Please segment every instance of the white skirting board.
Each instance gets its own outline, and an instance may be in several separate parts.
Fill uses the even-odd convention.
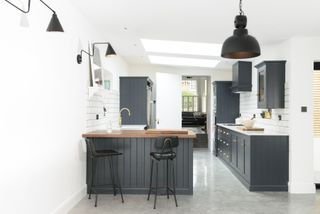
[[[313,147],[314,151],[314,175],[315,183],[320,184],[320,139],[314,139],[314,149]]]
[[[312,182],[307,182],[309,183],[303,182],[289,182],[288,185],[289,189],[289,193],[294,194],[314,194],[316,191],[315,184]]]
[[[69,212],[80,200],[86,196],[86,184],[81,190],[75,193],[68,198],[53,211],[52,210],[51,214],[65,214]]]
[[[314,176],[315,182],[316,184],[320,184],[320,171],[315,171]]]

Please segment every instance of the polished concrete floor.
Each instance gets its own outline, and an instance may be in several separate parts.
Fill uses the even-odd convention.
[[[178,196],[179,208],[175,207],[173,199],[167,200],[165,196],[158,197],[157,209],[153,211],[153,198],[149,201],[146,200],[146,195],[125,195],[125,203],[122,204],[119,197],[114,197],[111,195],[100,195],[98,203],[98,207],[94,208],[94,200],[82,199],[78,204],[70,213],[79,214],[87,214],[110,213],[125,214],[164,213],[168,214],[173,213],[189,213],[206,214],[204,213],[217,214],[283,214],[287,213],[294,214],[320,214],[320,191],[315,195],[291,195],[287,193],[275,192],[249,192],[231,173],[222,163],[205,149],[194,149],[194,195],[190,196]]]

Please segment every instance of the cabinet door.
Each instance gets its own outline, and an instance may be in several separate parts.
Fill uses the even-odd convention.
[[[216,82],[216,90],[215,88],[216,94],[216,113],[215,117],[216,119],[216,123],[234,123],[236,118],[239,116],[239,94],[232,93],[231,88],[230,90],[232,83],[230,82]]]
[[[245,138],[244,136],[244,177],[249,183],[250,181],[250,162],[251,164],[250,159],[251,158],[250,151],[250,138],[246,136]]]
[[[232,166],[236,168],[237,166],[237,135],[234,133],[232,133],[231,140],[231,162]]]
[[[267,99],[266,92],[266,67],[264,66],[260,68],[259,67],[258,74],[258,108],[264,108],[266,105]]]
[[[238,159],[237,164],[237,168],[240,174],[243,176],[244,172],[245,158],[244,159],[245,150],[245,146],[244,139],[243,137],[239,135],[238,138],[238,148],[237,157]]]

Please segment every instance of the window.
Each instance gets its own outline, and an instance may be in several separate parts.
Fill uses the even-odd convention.
[[[182,83],[182,111],[187,112],[193,112],[198,111],[198,99],[197,84],[197,80],[183,80]]]
[[[314,70],[313,87],[313,99],[314,109],[313,122],[314,134],[314,138],[320,138],[320,70],[316,70],[315,72]]]
[[[182,92],[183,96],[197,96],[197,81],[195,80],[183,80],[182,83]]]

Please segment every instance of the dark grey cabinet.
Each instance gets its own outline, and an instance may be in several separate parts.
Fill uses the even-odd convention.
[[[125,112],[122,113],[122,124],[129,125],[150,125],[152,122],[154,107],[152,96],[152,88],[153,84],[151,80],[147,77],[120,77],[120,108],[128,108],[131,112],[131,117]]]
[[[220,123],[234,123],[236,118],[239,116],[239,94],[235,94],[231,92],[232,82],[230,81],[215,81],[217,82],[213,82],[214,98],[214,106],[215,120],[215,124]]]
[[[234,93],[243,92],[248,92],[252,90],[252,64],[251,62],[243,61],[238,61],[233,65],[232,72],[232,90]]]
[[[229,142],[231,141],[230,139],[231,135],[230,134],[227,130],[223,129],[217,129],[218,133],[217,142],[217,152],[218,152],[220,157],[224,159],[226,161],[230,162],[232,159],[232,154],[231,152],[232,148],[232,144]]]
[[[214,124],[223,123],[235,123],[235,118],[239,117],[239,105],[240,107],[239,98],[239,94],[232,93],[231,86],[232,88],[232,82],[230,81],[217,81],[213,82],[213,100],[214,120]],[[217,144],[222,142],[217,141],[217,137],[219,133],[217,133],[217,129],[215,129],[215,154],[217,155],[219,151],[217,149]]]
[[[258,87],[258,108],[263,109],[271,109],[284,108],[285,84],[285,65],[286,61],[264,61],[259,64],[255,66],[258,71],[257,79]]]
[[[288,191],[289,160],[289,143],[288,136],[270,136],[264,135],[252,136],[247,135],[218,126],[218,135],[217,144],[218,156],[241,182],[251,191]]]

